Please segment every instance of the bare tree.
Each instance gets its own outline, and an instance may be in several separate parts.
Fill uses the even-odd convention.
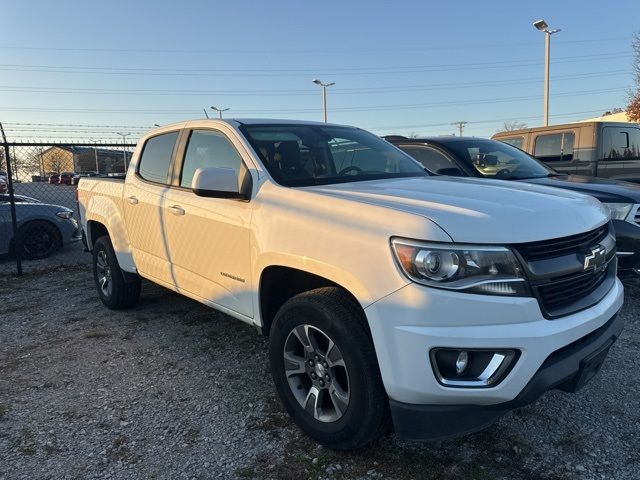
[[[634,52],[633,59],[634,86],[629,95],[629,103],[627,107],[627,115],[630,121],[640,122],[640,31],[633,34],[632,47]]]
[[[527,124],[525,122],[521,122],[516,120],[512,120],[510,121],[506,121],[503,123],[502,128],[500,131],[512,131],[527,128]]]

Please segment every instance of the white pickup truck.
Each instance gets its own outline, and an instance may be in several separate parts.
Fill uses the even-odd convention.
[[[520,183],[429,176],[419,164],[387,142],[361,129],[322,123],[268,120],[197,120],[166,126],[148,133],[139,142],[124,180],[83,178],[78,189],[82,224],[93,259],[96,288],[103,303],[111,309],[134,306],[139,296],[142,277],[245,321],[269,336],[271,371],[280,399],[299,427],[320,443],[339,449],[355,448],[369,442],[391,425],[399,436],[411,439],[439,439],[482,429],[510,409],[530,403],[552,387],[574,392],[594,376],[624,325],[617,313],[623,303],[623,289],[616,275],[615,241],[607,210],[596,199],[567,191]]]

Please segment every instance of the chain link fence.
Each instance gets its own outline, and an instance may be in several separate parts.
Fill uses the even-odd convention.
[[[82,240],[76,194],[79,179],[89,177],[120,176],[124,174],[136,144],[96,143],[1,142],[0,147],[0,275],[45,270],[65,265],[90,264],[90,258]],[[13,197],[9,194],[13,186]]]

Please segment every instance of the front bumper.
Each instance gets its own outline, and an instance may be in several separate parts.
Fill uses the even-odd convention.
[[[622,317],[615,316],[602,327],[571,344],[551,354],[517,397],[511,401],[489,406],[467,405],[420,405],[408,404],[391,400],[390,407],[396,433],[400,437],[411,440],[439,440],[451,437],[475,432],[484,428],[512,409],[532,403],[549,390],[556,388],[574,393],[591,380],[601,367],[609,349],[621,333],[624,323]]]
[[[599,303],[587,309],[553,320],[546,320],[535,298],[475,295],[423,287],[415,284],[408,285],[369,306],[365,310],[372,334],[383,382],[391,403],[397,430],[401,433],[408,428],[408,436],[413,438],[434,438],[431,432],[443,427],[444,436],[453,435],[443,426],[425,429],[427,437],[416,435],[429,422],[440,425],[430,414],[428,420],[420,422],[414,417],[421,416],[420,412],[437,413],[443,417],[460,415],[461,421],[454,430],[457,434],[475,430],[490,422],[526,398],[538,397],[544,391],[558,385],[555,380],[536,389],[536,396],[526,393],[534,378],[542,378],[540,372],[546,370],[545,362],[555,353],[588,336],[610,322],[623,304],[623,287],[617,278],[612,287]],[[428,353],[436,347],[460,349],[518,349],[520,356],[508,375],[497,385],[486,388],[458,388],[441,385],[434,376]],[[582,358],[589,356],[589,351],[584,350]],[[457,428],[467,424],[471,430]],[[421,427],[409,428],[413,422]],[[574,371],[563,367],[561,372]],[[561,380],[571,377],[563,374]]]

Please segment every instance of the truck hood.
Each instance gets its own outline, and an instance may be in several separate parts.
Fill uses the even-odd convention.
[[[352,201],[385,207],[422,216],[438,224],[455,242],[495,244],[506,244],[536,241],[567,236],[585,232],[595,228],[608,220],[609,214],[605,207],[592,197],[570,191],[525,183],[480,179],[445,177],[415,177],[410,178],[377,180],[308,187],[304,190]],[[398,225],[398,235],[402,235],[402,225]],[[394,221],[391,215],[389,221]]]

